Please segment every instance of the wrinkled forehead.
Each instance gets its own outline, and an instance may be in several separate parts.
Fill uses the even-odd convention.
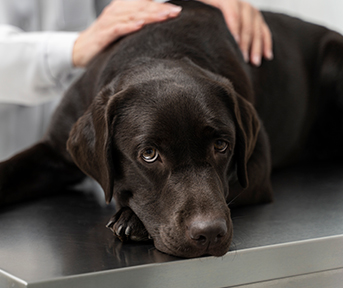
[[[122,99],[121,107],[118,113],[118,119],[117,126],[122,138],[135,142],[140,143],[148,141],[161,142],[170,141],[175,142],[192,138],[192,141],[200,140],[207,135],[225,135],[229,138],[234,138],[235,131],[234,124],[234,120],[231,113],[222,100],[223,97],[230,97],[226,92],[207,85],[196,85],[180,83],[171,83],[168,81],[163,82],[159,81],[139,85],[129,90],[130,97]]]

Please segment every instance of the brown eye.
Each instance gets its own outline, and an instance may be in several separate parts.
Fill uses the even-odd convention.
[[[159,155],[156,149],[152,148],[147,148],[149,149],[144,150],[142,154],[141,155],[142,159],[145,161],[149,163],[151,163],[157,160],[157,159]]]
[[[214,147],[217,152],[221,152],[222,153],[226,151],[228,147],[229,143],[223,140],[216,140],[214,144]]]

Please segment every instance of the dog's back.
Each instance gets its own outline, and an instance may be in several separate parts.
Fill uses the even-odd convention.
[[[264,16],[272,32],[275,58],[273,61],[265,61],[257,68],[245,63],[238,47],[229,31],[219,10],[195,1],[173,2],[184,7],[180,17],[165,22],[146,26],[142,31],[126,37],[113,45],[95,59],[84,76],[67,94],[54,118],[50,131],[51,136],[62,148],[69,134],[62,135],[56,127],[62,126],[62,131],[70,130],[74,122],[81,116],[93,99],[103,87],[114,81],[118,75],[128,74],[139,66],[149,65],[150,59],[179,59],[187,57],[194,63],[205,69],[229,79],[242,97],[253,103],[269,135],[274,166],[281,166],[295,160],[303,150],[313,126],[319,108],[323,108],[319,99],[322,92],[322,79],[325,72],[321,67],[324,60],[323,51],[329,42],[342,42],[341,36],[320,26],[308,23],[285,15],[266,12]],[[58,116],[66,110],[68,111],[75,107],[69,122],[69,129],[66,129],[65,120]],[[340,69],[338,60],[333,69]],[[85,103],[84,107],[80,107],[80,103]]]
[[[287,164],[293,164],[298,160],[311,161],[324,160],[342,158],[342,153],[340,148],[343,143],[342,132],[343,127],[339,119],[342,112],[341,96],[343,91],[340,87],[343,80],[343,37],[339,34],[320,26],[303,21],[299,19],[276,13],[264,13],[264,17],[272,32],[273,38],[273,47],[276,58],[272,61],[266,61],[258,69],[250,67],[256,100],[255,106],[267,130],[271,146],[274,168]]]

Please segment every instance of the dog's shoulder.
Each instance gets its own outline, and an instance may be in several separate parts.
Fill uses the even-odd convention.
[[[306,21],[299,18],[284,14],[280,13],[270,12],[265,12],[264,10],[263,14],[264,18],[270,29],[273,36],[273,42],[277,45],[279,44],[286,47],[290,45],[297,46],[302,52],[306,52],[306,56],[310,51],[315,51],[321,38],[332,31],[327,28],[323,26]]]

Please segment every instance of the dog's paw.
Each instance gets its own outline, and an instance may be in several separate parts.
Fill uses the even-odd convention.
[[[119,210],[110,220],[106,227],[112,230],[115,236],[119,238],[123,242],[130,241],[128,240],[135,241],[147,241],[151,239],[150,235],[148,233],[143,224],[133,211],[129,208],[126,207]]]

